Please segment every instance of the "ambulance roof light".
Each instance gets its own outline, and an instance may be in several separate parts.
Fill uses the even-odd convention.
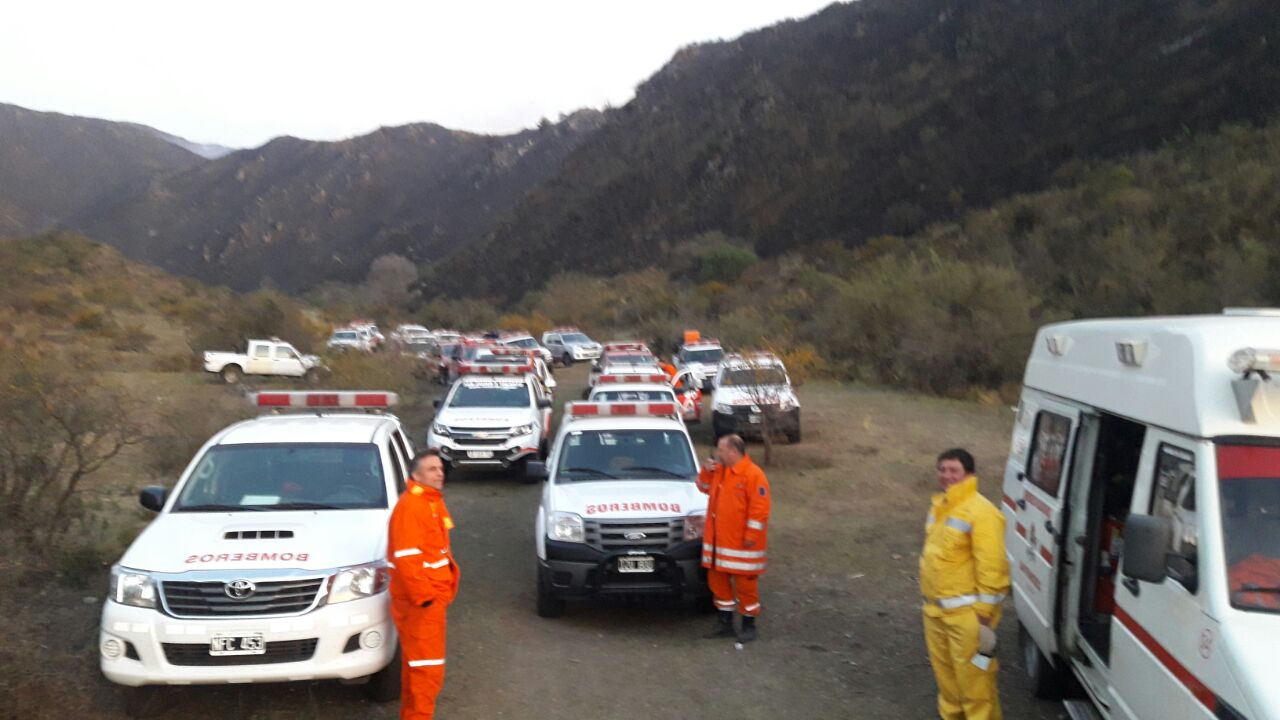
[[[1252,348],[1243,348],[1233,353],[1228,360],[1228,367],[1233,372],[1248,377],[1255,372],[1265,379],[1272,373],[1280,372],[1280,350],[1268,350]]]
[[[380,409],[392,407],[398,404],[398,393],[383,391],[270,391],[249,394],[250,403],[254,406],[268,408],[299,408],[304,409],[331,408]]]
[[[459,374],[498,375],[519,375],[533,372],[533,366],[529,363],[520,364],[514,363],[460,363],[458,367]]]
[[[630,383],[653,384],[669,384],[670,379],[665,373],[643,374],[616,374],[606,373],[601,375],[596,379],[597,384],[608,383]]]
[[[657,417],[674,417],[678,419],[679,407],[676,403],[670,402],[571,402],[566,404],[566,417],[570,419],[579,419],[591,417],[626,416]]]

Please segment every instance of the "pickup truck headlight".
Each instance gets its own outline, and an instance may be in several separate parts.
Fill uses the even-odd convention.
[[[383,561],[342,569],[331,577],[328,603],[333,604],[374,596],[386,590],[390,581],[390,572]]]
[[[583,520],[578,514],[564,512],[556,512],[552,514],[549,533],[550,538],[557,541],[581,543],[585,542]]]
[[[534,427],[533,424],[525,424],[523,425],[512,428],[511,433],[512,437],[517,437],[527,435],[533,432]]]
[[[156,584],[149,574],[116,566],[112,568],[110,591],[110,598],[120,604],[144,608],[156,608]]]
[[[451,437],[450,429],[445,425],[438,423],[433,423],[432,428],[432,432],[437,435],[444,437]]]
[[[686,542],[702,538],[705,524],[705,511],[700,511],[686,516],[684,525],[683,538]]]

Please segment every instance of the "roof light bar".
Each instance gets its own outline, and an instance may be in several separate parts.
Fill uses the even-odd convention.
[[[649,352],[649,349],[645,343],[639,342],[610,342],[603,345],[603,350],[607,352],[622,351],[640,351]]]
[[[599,376],[596,380],[597,384],[608,383],[630,383],[653,384],[668,384],[670,379],[665,373],[651,374],[610,374],[606,373]]]
[[[567,402],[566,415],[570,418],[576,418],[610,416],[638,416],[661,417],[675,417],[681,411],[676,403],[668,402],[649,402],[645,403],[617,402]]]
[[[528,363],[523,364],[511,363],[460,363],[458,367],[459,374],[494,375],[519,375],[533,372],[533,366]]]
[[[378,391],[275,391],[253,393],[249,395],[250,403],[258,407],[285,408],[387,408],[398,404],[398,395],[392,392]]]
[[[1280,372],[1280,350],[1268,350],[1252,348],[1243,348],[1232,354],[1228,360],[1228,366],[1232,372],[1247,375],[1255,372],[1265,374]]]

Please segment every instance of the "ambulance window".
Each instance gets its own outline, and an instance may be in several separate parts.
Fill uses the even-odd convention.
[[[1026,470],[1027,475],[1031,482],[1050,495],[1056,497],[1058,493],[1065,462],[1065,455],[1070,436],[1072,422],[1069,418],[1042,410],[1038,415],[1033,436],[1033,444]]]
[[[1169,552],[1182,557],[1194,567],[1196,563],[1198,543],[1198,530],[1195,497],[1195,457],[1193,452],[1166,444],[1161,444],[1157,458],[1150,511],[1150,515],[1169,519],[1173,527]]]

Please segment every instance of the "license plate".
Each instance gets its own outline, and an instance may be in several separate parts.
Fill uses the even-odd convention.
[[[494,455],[493,451],[468,451],[467,456],[472,459],[491,459]]]
[[[635,556],[633,557],[619,557],[617,567],[619,573],[652,573],[655,569],[654,558],[650,556]]]
[[[266,653],[264,635],[259,634],[235,635],[213,635],[210,640],[210,656],[247,655],[260,655]]]
[[[751,414],[747,416],[749,422],[755,424],[759,423],[761,420],[761,414]]]

